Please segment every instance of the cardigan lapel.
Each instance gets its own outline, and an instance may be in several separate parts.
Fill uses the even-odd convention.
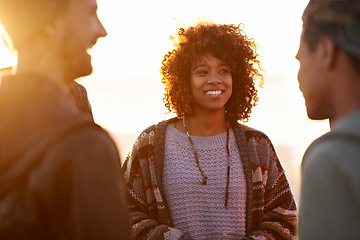
[[[232,123],[230,124],[233,129],[240,155],[240,159],[241,159],[244,171],[246,182],[247,195],[246,199],[246,225],[245,227],[246,231],[246,235],[249,235],[251,232],[253,227],[252,216],[252,208],[253,202],[252,200],[253,192],[252,171],[250,163],[250,155],[248,150],[248,146],[245,135],[244,129],[242,125],[235,121],[231,122]]]
[[[166,224],[172,225],[170,215],[168,209],[168,205],[164,194],[163,181],[163,172],[165,156],[165,149],[166,131],[168,124],[176,120],[178,118],[171,118],[173,119],[165,120],[160,122],[155,126],[154,139],[154,160],[156,179],[158,179],[158,182],[160,190],[161,198],[163,199],[163,203],[165,207],[166,215],[167,213],[167,218],[170,222]]]

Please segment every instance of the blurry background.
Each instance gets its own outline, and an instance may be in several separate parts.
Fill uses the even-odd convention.
[[[119,145],[122,161],[139,133],[146,127],[164,119],[171,118],[174,114],[166,114],[167,110],[162,101],[164,91],[159,71],[163,57],[171,48],[170,35],[175,33],[179,27],[187,27],[200,20],[207,20],[217,23],[237,24],[245,23],[244,31],[249,38],[254,38],[259,47],[259,51],[265,70],[263,88],[259,89],[259,101],[246,125],[259,129],[269,136],[274,145],[288,178],[297,202],[299,198],[300,176],[300,165],[303,154],[309,144],[316,138],[329,130],[327,121],[311,121],[307,118],[303,97],[298,88],[297,73],[299,65],[295,58],[298,47],[301,30],[301,16],[308,0],[199,0],[184,0],[180,1],[168,0],[137,0],[129,1],[97,0],[99,5],[98,14],[108,32],[108,37],[99,40],[91,52],[93,61],[94,73],[77,81],[87,88],[89,98],[92,105],[95,121],[110,132]],[[15,57],[11,55],[2,42],[0,42],[0,69],[15,65]]]

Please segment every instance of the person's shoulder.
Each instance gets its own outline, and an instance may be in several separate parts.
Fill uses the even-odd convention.
[[[92,139],[95,141],[102,141],[100,140],[107,141],[111,141],[113,144],[113,141],[111,135],[107,130],[103,128],[99,125],[95,123],[93,124],[89,123],[89,126],[79,130],[78,136],[81,137],[88,139]]]
[[[176,118],[170,118],[172,119],[167,119],[151,125],[145,128],[140,134],[137,138],[137,141],[140,141],[144,139],[153,138],[155,135],[156,134],[164,135],[166,131],[167,125],[176,120]]]
[[[353,161],[357,161],[358,157],[360,154],[360,137],[356,137],[356,135],[338,131],[334,132],[332,131],[323,135],[312,142],[306,151],[304,155],[302,165],[303,169],[310,169],[314,168],[319,169],[326,169],[335,168],[340,169],[347,164],[352,164]]]
[[[107,131],[97,124],[91,121],[74,121],[74,123],[69,124],[69,126],[63,130],[55,140],[53,145],[68,149],[69,151],[72,149],[78,150],[83,149],[90,149],[93,147],[97,149],[107,149],[112,148],[110,149],[116,148],[113,139]]]
[[[234,128],[238,130],[243,131],[246,139],[248,141],[251,139],[253,139],[257,141],[258,142],[261,140],[266,140],[264,141],[270,142],[270,140],[268,136],[263,132],[262,131],[249,126],[238,122],[237,121],[234,125],[233,123]]]
[[[304,176],[309,177],[313,179],[317,178],[322,179],[326,177],[336,178],[340,181],[346,180],[351,181],[355,180],[360,182],[359,172],[360,170],[360,162],[358,158],[360,154],[360,143],[356,144],[343,138],[338,135],[328,133],[313,142],[305,152],[302,163],[302,171]]]
[[[325,134],[317,139],[309,146],[304,155],[304,165],[309,164],[313,166],[330,165],[335,165],[339,167],[344,165],[353,161],[357,161],[358,157],[360,154],[360,136],[353,133],[352,134],[343,132],[330,132]]]
[[[57,134],[49,141],[44,149],[41,167],[38,172],[42,175],[47,176],[47,174],[43,171],[41,169],[46,169],[46,171],[53,172],[61,171],[61,169],[66,168],[76,169],[80,171],[84,166],[88,167],[92,166],[98,168],[103,167],[108,169],[116,167],[120,164],[120,156],[115,143],[107,132],[101,127],[92,122],[85,122],[67,123],[69,125]]]
[[[356,131],[345,131],[337,130],[335,131],[331,131],[325,134],[318,138],[309,146],[308,151],[320,151],[332,153],[339,152],[339,150],[341,150],[354,147],[354,146],[360,150],[360,133]]]

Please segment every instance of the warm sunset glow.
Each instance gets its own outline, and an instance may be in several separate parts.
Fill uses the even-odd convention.
[[[259,52],[263,61],[263,66],[266,70],[264,77],[265,84],[259,93],[260,100],[258,105],[255,109],[249,123],[266,132],[277,142],[288,143],[289,139],[288,135],[281,132],[286,126],[286,131],[303,135],[303,128],[309,126],[319,130],[303,136],[307,142],[312,140],[314,136],[327,130],[327,123],[320,127],[307,119],[302,95],[298,89],[297,77],[298,63],[295,59],[301,31],[301,16],[308,0],[289,1],[285,0],[255,0],[251,1],[239,0],[201,0],[197,1],[185,0],[180,2],[176,1],[157,0],[151,1],[138,1],[122,3],[109,0],[98,0],[100,18],[109,33],[107,37],[99,41],[92,51],[94,70],[90,81],[80,81],[88,87],[90,97],[94,99],[93,103],[95,118],[106,127],[120,133],[133,134],[156,121],[169,117],[165,115],[166,109],[162,102],[163,87],[160,82],[159,70],[164,55],[171,47],[170,35],[176,32],[179,26],[188,26],[200,20],[208,20],[219,23],[245,24],[245,33],[259,44]],[[99,87],[109,93],[99,93]]]
[[[174,115],[165,114],[167,110],[162,102],[163,92],[159,71],[164,54],[171,48],[170,35],[176,32],[179,26],[187,27],[200,20],[208,20],[219,23],[245,24],[245,33],[259,45],[259,50],[265,70],[263,89],[259,90],[259,101],[247,124],[265,132],[273,142],[296,195],[298,194],[299,181],[299,167],[303,153],[312,140],[329,130],[327,121],[318,122],[310,121],[307,117],[302,95],[298,88],[297,73],[299,65],[295,58],[298,47],[302,21],[301,17],[308,0],[289,1],[285,0],[196,0],[171,1],[167,0],[138,1],[122,3],[109,0],[98,0],[100,17],[109,34],[106,38],[100,40],[93,50],[94,73],[80,82],[88,89],[96,121],[116,135],[120,145],[121,152],[124,157],[129,150],[135,137],[146,127]]]
[[[247,124],[266,133],[273,142],[296,196],[299,188],[299,167],[303,153],[310,142],[328,130],[327,122],[314,122],[307,119],[303,98],[298,88],[297,73],[299,65],[295,58],[298,47],[302,21],[300,16],[309,0],[194,0],[172,1],[174,0],[130,1],[98,0],[98,15],[108,32],[108,37],[99,40],[92,51],[94,71],[92,75],[78,81],[87,88],[90,101],[92,105],[95,121],[110,131],[119,143],[123,158],[129,150],[136,136],[146,127],[175,115],[165,114],[167,110],[162,102],[163,88],[159,71],[164,54],[171,48],[170,35],[176,32],[179,26],[187,27],[200,20],[209,20],[216,23],[245,24],[245,33],[259,45],[259,52],[265,69],[263,89],[259,90],[259,101]],[[14,58],[0,42],[0,68],[14,65]]]
[[[0,40],[0,69],[7,68],[12,66],[16,64],[16,57],[12,54],[11,53],[6,46],[4,42]],[[0,35],[1,33],[1,27],[0,29]]]

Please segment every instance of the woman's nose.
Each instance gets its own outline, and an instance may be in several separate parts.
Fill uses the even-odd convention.
[[[208,84],[217,84],[221,83],[221,82],[220,78],[216,75],[212,74],[214,75],[209,76],[209,79],[207,81]]]

